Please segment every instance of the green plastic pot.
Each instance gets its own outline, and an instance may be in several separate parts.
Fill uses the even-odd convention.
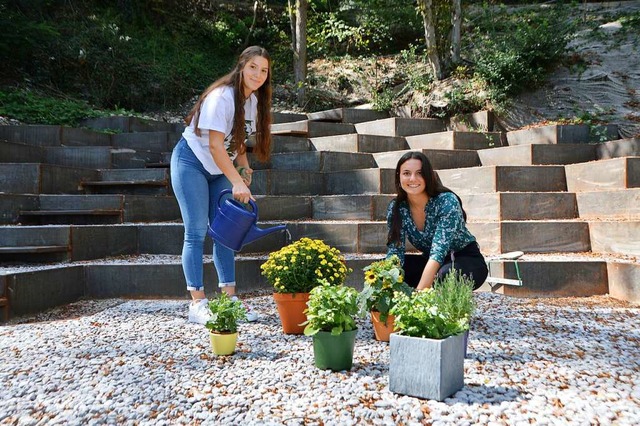
[[[321,331],[313,335],[313,343],[315,363],[316,367],[320,369],[329,369],[333,371],[351,370],[353,362],[353,355],[357,330],[347,331],[335,336],[328,332]]]

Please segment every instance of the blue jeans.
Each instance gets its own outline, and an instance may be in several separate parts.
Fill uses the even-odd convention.
[[[182,264],[188,291],[203,291],[203,263],[204,243],[209,223],[213,222],[221,191],[231,188],[231,184],[223,174],[213,175],[207,172],[188,145],[182,137],[172,152],[170,169],[172,186],[179,205],[184,225],[184,239],[182,255]],[[235,286],[235,275],[234,252],[230,249],[214,242],[213,247],[213,260],[218,277],[219,287]]]

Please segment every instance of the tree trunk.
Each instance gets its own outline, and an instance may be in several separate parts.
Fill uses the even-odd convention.
[[[419,8],[420,8],[423,19],[427,51],[427,58],[434,74],[434,79],[439,80],[443,78],[441,63],[437,50],[436,35],[436,29],[433,11],[433,0],[418,0]]]
[[[462,13],[461,4],[461,0],[453,0],[452,28],[451,41],[451,61],[455,64],[460,62],[460,53],[461,35]]]
[[[289,8],[292,37],[292,47],[294,55],[294,78],[297,89],[297,98],[298,106],[304,107],[306,99],[305,87],[307,62],[306,64],[306,35],[308,0],[296,0],[295,11],[291,6],[291,0],[288,0]]]

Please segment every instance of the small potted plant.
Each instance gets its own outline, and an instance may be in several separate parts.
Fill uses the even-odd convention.
[[[357,329],[355,318],[358,312],[357,300],[358,292],[354,288],[341,285],[332,285],[326,280],[322,280],[321,284],[311,290],[306,313],[308,319],[305,323],[304,335],[313,336],[313,342],[315,365],[321,369],[330,369],[334,371],[350,370],[353,363],[353,354]]]
[[[224,292],[208,302],[208,307],[211,313],[211,317],[206,324],[206,328],[210,329],[210,339],[212,350],[215,355],[231,355],[235,350],[238,334],[238,322],[246,319],[246,310],[239,300],[233,300]]]
[[[408,295],[396,293],[396,303],[390,312],[395,315],[395,332],[390,335],[390,347],[389,388],[392,392],[429,399],[443,400],[463,387],[464,377],[465,334],[468,330],[475,307],[473,296],[473,282],[465,276],[453,269],[441,280],[436,281],[434,288]]]
[[[405,295],[411,294],[412,288],[404,282],[404,272],[401,265],[400,260],[395,254],[388,258],[374,262],[363,269],[364,273],[364,287],[358,298],[358,302],[361,314],[370,313],[376,339],[382,341],[389,341],[389,336],[394,327],[394,316],[390,314],[390,309],[395,305],[394,293],[398,292]]]
[[[331,247],[319,239],[302,238],[270,254],[266,262],[261,265],[262,274],[274,288],[274,297],[285,334],[303,334],[304,327],[300,325],[308,319],[304,313],[309,299],[309,292],[323,280],[332,285],[339,285],[343,284],[347,275],[351,270],[346,266],[344,258],[338,249]]]

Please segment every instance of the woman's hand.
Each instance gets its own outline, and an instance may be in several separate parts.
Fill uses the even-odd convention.
[[[247,203],[251,200],[255,201],[255,200],[246,184],[244,182],[240,183],[233,184],[232,190],[233,198],[238,201],[242,203]]]

